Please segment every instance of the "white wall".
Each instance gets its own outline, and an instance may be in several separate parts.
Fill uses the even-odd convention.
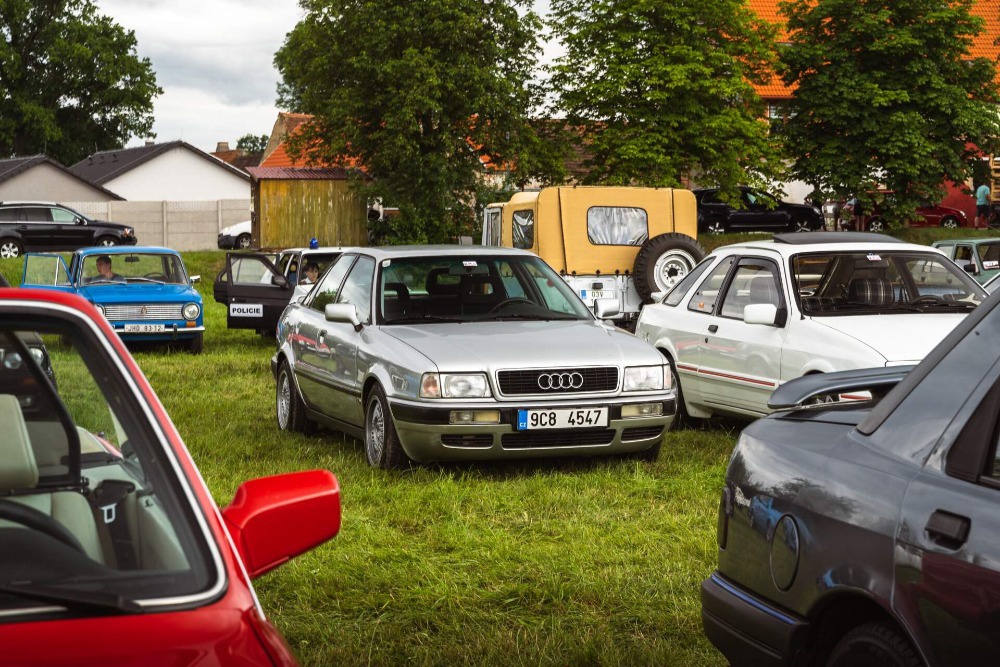
[[[108,201],[112,199],[110,195],[89,185],[85,182],[48,163],[40,163],[0,184],[0,200],[29,200],[52,201],[61,203],[67,201]]]
[[[176,147],[112,180],[103,183],[103,187],[129,200],[140,201],[194,201],[236,199],[249,199],[251,195],[249,177],[245,180],[230,171],[214,158],[207,159],[183,147]]]

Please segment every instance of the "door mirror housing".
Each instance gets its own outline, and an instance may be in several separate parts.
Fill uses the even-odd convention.
[[[748,324],[756,324],[774,326],[777,322],[779,310],[774,304],[765,303],[753,304],[745,306],[744,311],[743,321]]]
[[[284,289],[288,288],[290,284],[288,280],[285,276],[281,275],[273,275],[271,280],[272,284]]]
[[[651,292],[650,298],[653,303],[661,303],[668,292],[662,291]]]
[[[361,331],[362,325],[358,317],[356,306],[352,304],[342,303],[326,304],[324,311],[325,317],[327,321],[334,322],[347,323],[352,325],[356,331]]]
[[[334,537],[339,531],[341,520],[341,508],[337,478],[328,470],[313,470],[254,479],[239,486],[231,504],[222,511],[222,516],[250,577],[255,578]]]
[[[617,299],[605,298],[599,298],[594,301],[594,310],[595,316],[599,319],[609,319],[620,314],[620,306]]]
[[[961,266],[966,273],[973,275],[977,275],[979,272],[977,265],[973,262],[969,262]]]
[[[194,275],[190,276],[190,284],[195,284],[200,282],[201,280],[201,276],[199,275]]]

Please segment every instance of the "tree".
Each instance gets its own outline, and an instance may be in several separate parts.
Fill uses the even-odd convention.
[[[151,100],[160,93],[149,59],[137,57],[135,35],[98,13],[97,6],[90,0],[0,0],[0,155],[45,154],[69,165],[96,150],[120,147],[133,136],[150,136],[153,121]]]
[[[550,82],[557,111],[564,112],[570,125],[589,128],[589,182],[659,186],[680,186],[686,176],[721,185],[732,194],[737,184],[776,175],[780,166],[763,114],[763,106],[751,83],[767,81],[774,61],[774,29],[750,11],[744,0],[717,0],[713,2],[686,2],[679,0],[551,0],[550,26],[566,50],[552,65]]]
[[[944,179],[963,183],[971,172],[970,159],[981,151],[995,152],[999,133],[995,63],[983,58],[969,59],[971,40],[982,29],[983,21],[970,15],[971,0],[813,0],[782,3],[781,10],[787,17],[792,43],[781,54],[783,80],[796,89],[784,131],[788,154],[794,157],[793,176],[815,185],[827,195],[842,199],[857,195],[868,212],[878,202],[891,226],[911,218],[920,204],[939,200]],[[876,191],[881,188],[895,192],[887,199]]]
[[[269,139],[268,135],[259,135],[246,134],[239,138],[236,145],[236,150],[242,150],[250,154],[261,153],[266,149]]]
[[[410,242],[445,241],[472,223],[472,194],[483,174],[482,157],[497,165],[509,164],[530,132],[527,119],[531,98],[527,83],[537,56],[540,21],[532,11],[518,11],[529,3],[523,0],[301,0],[305,13],[274,58],[283,80],[278,90],[281,104],[296,111],[313,114],[314,120],[291,140],[292,148],[318,160],[362,168],[367,178],[353,183],[363,195],[400,208],[394,240]]]

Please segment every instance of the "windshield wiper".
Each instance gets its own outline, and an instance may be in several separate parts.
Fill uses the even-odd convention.
[[[89,612],[114,612],[124,614],[143,612],[143,608],[134,601],[130,599],[114,593],[87,591],[38,585],[27,583],[2,583],[0,587],[0,594],[4,594],[58,605],[72,611]]]
[[[512,313],[510,314],[498,315],[489,319],[496,320],[519,319],[526,320],[549,321],[556,320],[579,320],[579,317],[573,315],[557,313],[545,314],[538,314]]]
[[[145,277],[130,277],[126,279],[129,281],[138,281],[149,282],[162,285],[167,283],[163,281],[158,280]]]
[[[409,317],[395,318],[387,321],[384,323],[388,325],[395,324],[409,324],[426,322],[435,323],[462,323],[470,321],[465,319],[434,316],[424,316],[420,317]]]

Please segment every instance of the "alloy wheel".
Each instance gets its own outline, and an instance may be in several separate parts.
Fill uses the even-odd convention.
[[[277,418],[279,426],[282,430],[288,430],[291,400],[291,388],[287,372],[282,372],[279,378],[277,397]]]
[[[370,410],[367,422],[365,443],[369,462],[373,465],[377,466],[381,461],[385,445],[385,418],[381,402],[377,398],[373,398],[370,404]]]
[[[18,244],[12,241],[4,241],[0,246],[0,258],[6,259],[17,258],[20,254],[20,248]]]

